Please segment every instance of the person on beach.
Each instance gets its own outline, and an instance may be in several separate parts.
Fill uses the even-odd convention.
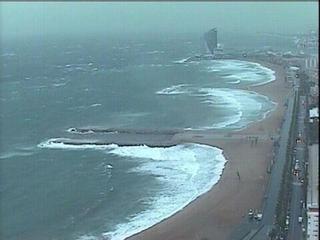
[[[238,170],[237,171],[237,175],[239,179],[240,182],[240,174]]]

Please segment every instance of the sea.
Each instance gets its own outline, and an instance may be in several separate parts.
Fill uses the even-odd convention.
[[[201,40],[193,37],[156,37],[152,38],[108,37],[42,37],[15,40],[2,43],[1,52],[0,111],[0,161],[1,171],[0,194],[1,239],[12,240],[88,240],[105,239],[120,240],[139,232],[169,217],[206,192],[218,181],[228,160],[224,157],[222,149],[205,145],[189,143],[168,147],[101,145],[73,145],[55,144],[50,140],[64,136],[70,128],[90,127],[132,129],[206,129],[235,130],[245,128],[249,123],[262,120],[277,106],[267,97],[246,89],[250,86],[269,83],[276,78],[273,71],[257,63],[237,60],[211,60],[186,63],[182,60],[199,52]]]

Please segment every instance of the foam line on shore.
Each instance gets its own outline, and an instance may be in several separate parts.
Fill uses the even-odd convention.
[[[127,146],[119,146],[115,144],[97,145],[78,145],[66,144],[57,142],[58,139],[50,139],[39,144],[38,147],[42,148],[72,150],[76,150],[91,149],[103,151],[107,154],[111,154],[123,157],[129,161],[134,161],[138,162],[138,166],[129,171],[149,175],[156,176],[157,181],[163,186],[163,190],[159,191],[152,199],[148,199],[148,208],[142,212],[132,217],[126,222],[117,225],[114,230],[102,234],[102,237],[114,240],[121,240],[140,232],[168,218],[182,209],[201,195],[211,189],[219,180],[227,161],[223,155],[223,151],[218,148],[206,145],[189,143],[177,145],[170,147]],[[100,239],[101,236],[82,235],[78,238],[79,240],[86,239]]]
[[[275,80],[275,72],[269,68],[265,67],[259,63],[239,60],[226,60],[212,60],[210,66],[206,66],[206,72],[215,72],[219,75],[220,72],[225,74],[226,70],[228,73],[227,75],[223,75],[222,78],[228,80],[226,83],[235,84],[244,84],[248,86],[257,86],[266,84],[271,82]],[[228,81],[233,80],[235,81]]]
[[[103,236],[107,236],[114,240],[121,240],[140,232],[170,217],[174,214],[182,209],[201,195],[211,189],[213,185],[217,183],[221,176],[226,162],[226,160],[222,154],[222,150],[217,148],[198,144],[184,144],[166,148],[150,148],[145,146],[139,147],[124,147],[112,149],[111,153],[121,156],[146,159],[153,159],[146,161],[142,160],[143,163],[138,167],[131,170],[135,172],[149,174],[157,176],[157,179],[164,184],[166,191],[160,192],[149,201],[151,207],[133,217],[129,222],[117,225],[116,229],[111,232],[104,233]]]
[[[187,96],[200,98],[200,102],[210,107],[225,109],[224,110],[227,116],[220,122],[211,125],[202,127],[204,129],[219,129],[232,128],[230,129],[243,128],[253,121],[264,119],[266,114],[274,109],[275,103],[271,101],[268,97],[264,96],[252,91],[237,89],[200,87],[196,88],[195,86],[179,84],[181,85],[175,85],[156,92],[157,94],[164,95],[187,95]]]

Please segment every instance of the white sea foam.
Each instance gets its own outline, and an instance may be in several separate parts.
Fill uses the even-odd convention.
[[[221,70],[220,69],[216,69],[212,67],[211,67],[206,71],[211,72],[220,72]]]
[[[36,150],[35,146],[16,146],[14,149],[14,150],[2,152],[0,155],[0,159],[5,159],[19,157],[29,156],[35,154],[37,149]]]
[[[241,80],[240,79],[236,79],[238,80],[227,82],[233,84],[237,84],[241,83]]]
[[[18,157],[29,156],[34,154],[34,152],[22,151],[14,151],[10,152],[5,152],[0,155],[0,159],[5,159]]]
[[[182,209],[189,203],[195,199],[200,195],[208,191],[219,179],[222,173],[226,161],[222,154],[222,150],[212,147],[196,144],[187,144],[166,148],[149,148],[144,146],[140,147],[127,147],[115,148],[111,153],[123,156],[137,158],[141,158],[141,166],[131,170],[136,172],[154,175],[164,184],[164,191],[160,191],[158,194],[148,201],[151,207],[131,218],[128,223],[119,224],[113,232],[106,233],[114,240],[120,240],[132,235],[154,225],[160,221],[169,217],[176,212]]]
[[[173,61],[175,63],[185,63],[191,58],[189,57],[184,59]]]
[[[161,64],[151,64],[148,66],[153,67],[163,67],[163,65]]]
[[[235,94],[236,90],[226,89],[204,88],[200,88],[199,91],[200,95],[197,95],[205,99],[204,101],[209,101],[211,106],[217,107],[221,107],[226,110],[225,111],[229,113],[229,116],[225,119],[219,123],[213,124],[212,126],[208,126],[208,128],[224,128],[231,125],[238,123],[241,119],[243,114],[241,103],[237,98]],[[235,114],[230,114],[232,112]]]
[[[153,63],[151,64],[142,64],[136,65],[136,67],[141,68],[153,67],[153,68],[157,67],[158,68],[167,67],[171,67],[175,65],[171,64],[164,64],[156,63],[158,64]]]
[[[94,236],[90,235],[83,235],[79,237],[78,240],[98,240],[98,238]]]
[[[270,69],[265,67],[258,63],[242,61],[238,60],[212,60],[212,65],[206,68],[208,72],[217,72],[230,73],[222,78],[229,79],[233,79],[237,81],[228,82],[226,83],[236,84],[243,83],[247,83],[254,86],[259,85],[265,84],[275,80],[274,71]]]
[[[162,186],[152,198],[144,199],[148,206],[148,208],[134,216],[129,217],[127,221],[117,225],[114,229],[99,236],[87,235],[80,236],[77,240],[92,239],[101,239],[102,236],[107,239],[118,240],[123,239],[141,231],[169,217],[182,209],[188,204],[199,196],[211,189],[213,185],[217,183],[223,171],[226,162],[221,149],[214,147],[198,144],[185,144],[169,147],[159,147],[153,148],[145,146],[136,146],[120,147],[114,144],[110,145],[86,145],[82,146],[57,143],[52,142],[58,139],[52,139],[39,144],[40,148],[56,148],[72,150],[83,149],[93,149],[102,150],[109,154],[125,157],[129,161],[134,161],[138,163],[138,166],[129,170],[131,172],[136,172],[140,174],[152,175],[156,177]],[[108,168],[112,168],[112,166],[108,164]]]
[[[267,116],[265,112],[270,112],[274,108],[275,104],[266,97],[255,92],[238,89],[218,88],[197,88],[191,85],[185,84],[178,85],[174,85],[156,92],[156,94],[165,95],[171,95],[184,94],[193,97],[201,98],[200,102],[214,108],[222,108],[227,113],[227,117],[222,117],[220,122],[204,127],[205,129],[212,128],[218,129],[225,128],[243,128],[250,122],[263,119]]]
[[[149,51],[145,53],[152,55],[155,54],[164,53],[164,51],[160,51],[156,50],[154,51]]]
[[[165,95],[186,95],[201,98],[200,102],[209,106],[217,108],[223,108],[227,114],[228,113],[226,117],[221,117],[221,121],[205,128],[242,128],[252,121],[257,121],[265,118],[270,111],[274,110],[275,103],[266,97],[253,92],[238,89],[216,88],[205,88],[197,87],[186,84],[181,84],[168,87],[156,92],[156,94]],[[259,63],[255,63],[237,60],[215,60],[211,61],[205,61],[213,64],[211,66],[207,67],[208,71],[212,71],[228,73],[229,72],[231,74],[222,77],[229,80],[226,83],[234,84],[247,83],[252,86],[255,85],[262,85],[275,80],[274,72],[270,69],[263,67]],[[180,61],[187,61],[184,59]]]
[[[85,109],[94,108],[101,106],[103,105],[99,103],[95,103],[93,104],[92,104],[88,106],[83,105],[74,107],[70,107],[69,110],[79,110],[77,111]],[[83,90],[86,92],[90,91],[90,89],[86,88]]]
[[[96,107],[101,106],[103,105],[99,103],[95,103],[95,104],[90,105],[90,107]]]
[[[188,89],[184,88],[191,85],[187,84],[179,84],[181,85],[176,85],[166,88],[165,88],[161,90],[156,92],[156,94],[163,95],[174,95],[188,93]]]
[[[95,133],[91,130],[90,130],[83,132],[79,131],[75,128],[70,128],[66,130],[68,131],[66,132],[81,134],[88,134]]]
[[[219,123],[213,124],[212,126],[208,126],[208,128],[241,128],[245,127],[249,123],[254,121],[258,121],[264,119],[267,115],[270,112],[276,107],[276,103],[272,102],[268,97],[258,94],[252,91],[249,91],[237,89],[227,89],[221,88],[217,89],[213,88],[202,88],[199,93],[204,93],[205,99],[211,99],[211,102],[216,101],[213,105],[215,107],[221,107],[227,111],[228,113],[232,112],[234,113],[229,115],[229,116]]]
[[[6,53],[1,54],[1,57],[11,57],[16,56],[16,53],[10,52]]]
[[[64,86],[68,83],[64,82],[66,83],[56,83],[52,84],[52,86],[57,87]]]
[[[37,145],[40,148],[57,149],[76,150],[90,149],[97,150],[102,150],[111,149],[115,147],[117,147],[117,145],[113,144],[108,144],[104,145],[98,144],[83,144],[79,145],[75,144],[66,144],[62,142],[57,142],[55,141],[62,140],[69,140],[71,139],[59,138],[55,138],[42,142]]]

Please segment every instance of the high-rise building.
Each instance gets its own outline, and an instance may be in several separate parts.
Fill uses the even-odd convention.
[[[215,28],[212,29],[204,34],[204,40],[205,38],[206,45],[209,51],[213,56],[214,54],[214,50],[217,49],[218,45],[217,33],[217,29]]]

